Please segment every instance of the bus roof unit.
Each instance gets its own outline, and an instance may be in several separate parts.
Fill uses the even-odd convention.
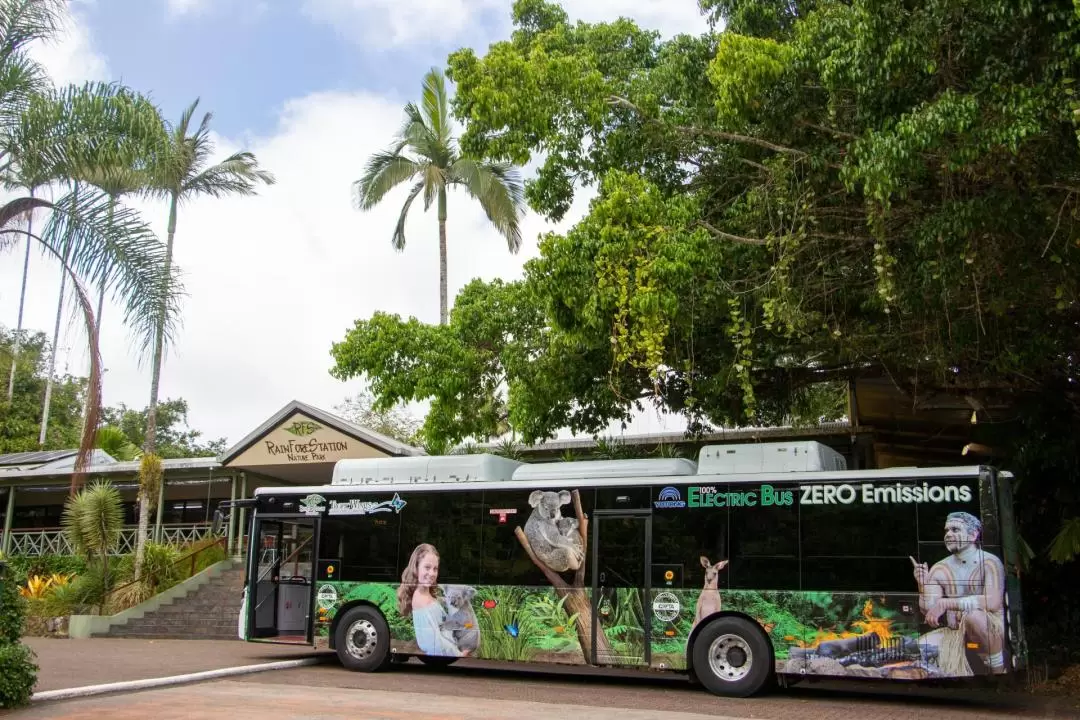
[[[491,454],[468,454],[463,455],[373,458],[340,460],[335,465],[331,482],[332,486],[350,486],[428,483],[485,482],[511,481],[514,471],[523,463]]]
[[[698,454],[698,475],[833,471],[847,471],[846,459],[834,449],[815,441],[794,442],[754,443],[718,445],[705,445]]]
[[[514,481],[574,480],[585,478],[618,478],[641,477],[684,476],[696,475],[698,465],[692,460],[681,458],[649,458],[641,459],[565,461],[547,463],[523,464],[514,471],[513,476]]]

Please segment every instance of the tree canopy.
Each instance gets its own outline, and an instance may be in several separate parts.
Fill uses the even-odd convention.
[[[479,56],[469,48],[451,54],[448,74],[456,84],[454,111],[466,125],[461,147],[473,155],[520,164],[543,162],[525,190],[530,206],[553,220],[562,218],[584,185],[597,192],[585,218],[564,235],[546,234],[520,282],[475,283],[462,292],[449,329],[445,331],[382,314],[359,322],[333,350],[338,376],[367,375],[380,402],[432,400],[424,433],[454,440],[497,432],[500,417],[529,442],[563,427],[594,433],[647,400],[704,424],[778,421],[820,389],[819,383],[859,372],[889,373],[901,386],[935,387],[975,396],[987,391],[1025,392],[1072,385],[1076,362],[1080,172],[1077,132],[1078,15],[1073,3],[942,0],[925,3],[702,0],[703,10],[726,29],[667,40],[624,19],[603,23],[571,23],[560,7],[540,0],[518,0],[513,6],[514,32]],[[499,405],[494,391],[505,392],[506,413],[476,411]]]

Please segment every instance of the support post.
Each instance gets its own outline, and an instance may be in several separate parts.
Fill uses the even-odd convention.
[[[235,525],[235,514],[230,507],[229,516],[229,520],[227,536],[227,553],[231,558],[235,553],[235,533],[234,529]],[[237,478],[234,472],[231,477],[231,482],[230,501],[236,501],[237,483]]]
[[[163,470],[162,480],[157,500],[157,504],[155,520],[154,535],[154,543],[161,543],[164,496],[166,495],[167,480]]]
[[[247,508],[240,508],[239,524],[237,534],[239,539],[238,546],[238,550],[242,548],[244,533],[247,527]],[[240,472],[241,484],[240,499],[246,499],[247,493],[247,483],[246,472]],[[239,552],[237,554],[242,554]]]
[[[12,528],[15,504],[16,486],[9,486],[7,490],[6,507],[4,518],[2,541],[0,541],[0,547],[5,557],[9,554],[12,536]]]

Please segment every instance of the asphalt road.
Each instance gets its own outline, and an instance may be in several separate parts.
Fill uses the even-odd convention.
[[[429,718],[437,720],[539,719],[698,720],[774,719],[795,720],[892,720],[945,720],[983,718],[1080,718],[1080,708],[1074,703],[1013,696],[1006,699],[989,690],[965,691],[873,685],[865,682],[826,683],[801,685],[747,700],[714,697],[682,679],[627,672],[616,677],[571,675],[569,670],[545,671],[509,669],[505,666],[471,660],[440,671],[413,661],[381,673],[365,674],[346,671],[331,659],[328,663],[306,668],[241,676],[225,680],[134,693],[46,703],[10,714],[8,718],[84,720],[109,716],[110,720],[237,717],[288,718],[347,718],[357,720],[404,718]]]

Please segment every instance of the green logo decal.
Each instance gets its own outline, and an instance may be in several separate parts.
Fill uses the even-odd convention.
[[[287,432],[300,437],[310,435],[316,431],[322,429],[322,426],[312,421],[306,420],[296,420],[288,427],[282,428]]]

